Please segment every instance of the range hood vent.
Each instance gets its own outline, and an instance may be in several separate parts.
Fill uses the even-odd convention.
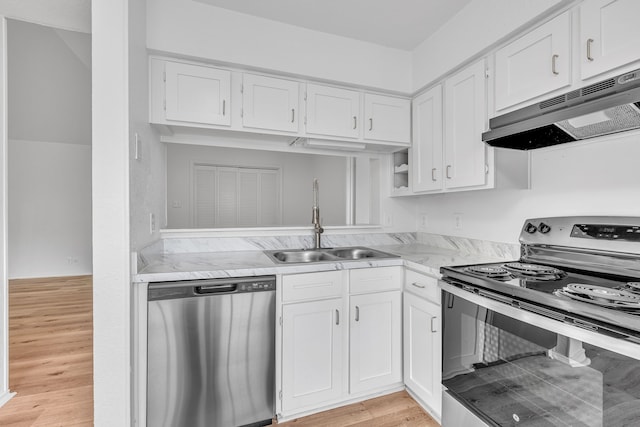
[[[640,69],[590,85],[515,111],[490,119],[490,130],[482,134],[482,140],[495,147],[528,150],[640,128]]]

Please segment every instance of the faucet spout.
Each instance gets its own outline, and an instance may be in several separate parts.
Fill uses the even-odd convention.
[[[315,239],[315,249],[321,249],[321,235],[324,231],[321,225],[319,205],[319,199],[318,180],[314,178],[313,185],[313,196],[314,202],[312,210],[312,223],[314,227]]]

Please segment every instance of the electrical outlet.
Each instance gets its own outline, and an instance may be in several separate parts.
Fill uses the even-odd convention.
[[[182,204],[181,201],[173,201],[172,204],[172,208],[182,208]]]
[[[150,213],[149,216],[149,222],[150,230],[150,234],[152,234],[155,232],[156,228],[155,216],[154,213]]]
[[[70,265],[79,263],[78,262],[78,258],[76,257],[71,256],[67,257],[67,263]]]
[[[385,213],[384,216],[384,226],[389,227],[393,225],[393,219],[391,214],[387,213]]]
[[[454,224],[454,228],[457,230],[462,230],[463,228],[463,214],[461,213],[455,213],[453,214]]]
[[[419,221],[418,228],[422,230],[426,230],[428,225],[428,218],[427,214],[423,213],[419,215]]]

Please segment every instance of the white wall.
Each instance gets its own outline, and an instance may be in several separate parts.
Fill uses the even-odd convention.
[[[573,0],[473,0],[463,9],[431,36],[417,47],[412,54],[413,91],[417,91],[440,78],[448,72],[511,34],[550,10],[568,3]]]
[[[531,151],[531,168],[532,184],[530,190],[497,190],[462,192],[453,194],[421,196],[418,212],[428,214],[428,232],[512,243],[517,243],[518,236],[525,219],[548,216],[579,215],[615,215],[640,216],[640,168],[637,163],[640,158],[640,132],[602,138],[588,142],[584,141]],[[462,229],[455,229],[453,214],[462,214]]]
[[[305,154],[234,149],[176,144],[167,144],[167,170],[168,228],[192,228],[190,224],[191,213],[190,208],[191,165],[195,162],[218,165],[280,168],[282,178],[283,226],[311,225],[312,191],[312,180],[318,177],[320,188],[320,203],[323,225],[344,225],[346,220],[346,157],[307,155]],[[181,203],[181,208],[171,207],[174,201]]]
[[[351,39],[327,34],[227,10],[191,0],[148,0],[148,47],[155,50],[275,71],[357,85],[408,93],[412,91],[411,66],[411,53]]]
[[[49,277],[92,274],[91,227],[91,147],[87,145],[9,140],[9,197],[8,201],[9,223],[9,278]]]
[[[89,34],[67,31],[21,21],[9,20],[8,24],[9,126],[9,139],[84,144],[91,145],[91,38]]]

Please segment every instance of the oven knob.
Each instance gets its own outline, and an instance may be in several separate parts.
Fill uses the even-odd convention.
[[[551,227],[544,223],[540,223],[538,227],[539,231],[544,234],[548,233],[551,229]]]
[[[528,222],[525,226],[525,231],[530,234],[532,234],[536,232],[537,230],[536,225],[535,227],[532,223]]]

